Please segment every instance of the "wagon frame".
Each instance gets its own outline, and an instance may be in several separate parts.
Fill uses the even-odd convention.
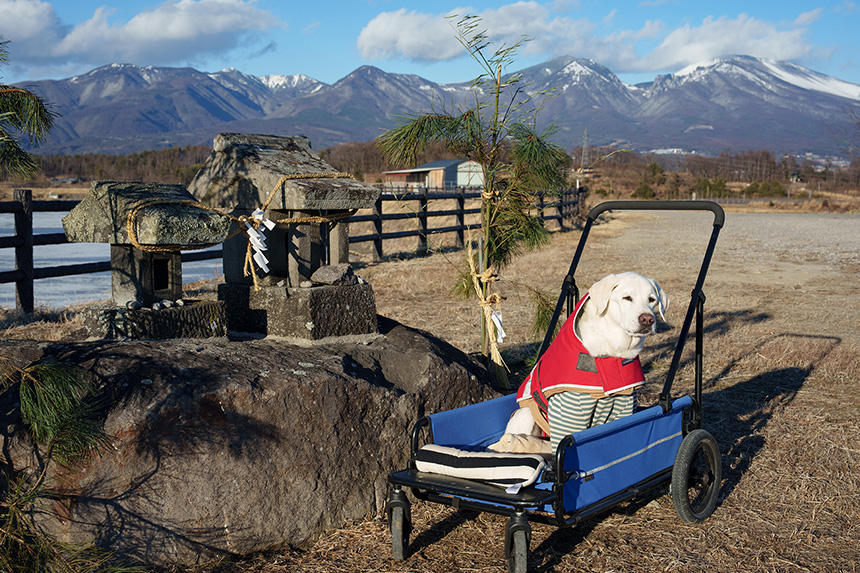
[[[579,291],[574,276],[594,221],[604,212],[626,210],[657,210],[710,211],[714,215],[713,226],[667,374],[656,405],[641,409],[629,416],[564,437],[553,454],[551,468],[544,471],[538,483],[514,493],[480,481],[417,471],[415,461],[423,435],[426,443],[457,443],[454,435],[465,430],[455,427],[465,419],[482,427],[477,433],[493,431],[517,407],[513,394],[452,410],[422,417],[413,427],[410,438],[411,454],[408,468],[390,473],[388,480],[392,486],[387,506],[394,559],[404,559],[407,555],[411,521],[410,503],[405,490],[410,490],[417,499],[448,505],[458,509],[483,511],[508,516],[505,531],[505,554],[510,572],[525,573],[531,530],[529,520],[559,526],[573,526],[592,516],[639,497],[669,482],[674,505],[682,520],[693,523],[701,521],[711,514],[717,502],[721,473],[720,453],[715,440],[702,426],[704,282],[725,216],[720,205],[709,201],[608,201],[593,207],[586,217],[580,238],[538,355],[542,356],[552,340],[563,306],[570,315],[579,299]],[[629,442],[632,436],[639,436],[643,428],[659,436],[642,447],[633,444],[629,453],[585,471],[580,466],[590,444]],[[685,395],[672,400],[671,390],[694,317],[695,321],[695,374],[693,396]],[[636,456],[648,459],[637,472],[627,469]],[[595,480],[604,480],[603,489],[583,494]],[[628,474],[634,476],[634,483],[624,482]]]

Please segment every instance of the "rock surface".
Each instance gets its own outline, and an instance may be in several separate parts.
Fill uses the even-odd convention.
[[[317,340],[329,337],[377,333],[377,318],[374,292],[370,283],[359,284],[348,285],[325,285],[308,288],[293,288],[263,285],[257,292],[250,285],[218,284],[218,296],[225,304],[227,311],[227,328],[231,331],[272,335]]]
[[[219,301],[196,301],[188,305],[176,305],[173,301],[163,300],[152,304],[150,308],[135,308],[111,306],[90,306],[81,310],[81,320],[88,337],[103,339],[144,338],[153,339],[198,338],[220,337],[226,335],[227,322],[224,303]]]
[[[303,545],[323,529],[341,526],[349,521],[380,514],[386,498],[388,472],[405,466],[409,453],[409,429],[421,415],[487,399],[496,394],[485,382],[486,370],[450,345],[425,333],[379,317],[381,333],[348,343],[296,346],[274,338],[240,341],[226,339],[81,343],[70,344],[0,341],[0,352],[21,361],[51,356],[81,364],[106,388],[105,428],[113,445],[81,469],[52,474],[53,486],[72,495],[52,508],[63,518],[42,517],[43,526],[68,541],[90,540],[151,565],[190,565],[224,553],[245,554],[286,544]],[[20,429],[5,437],[5,447],[17,469],[35,462]]]
[[[227,236],[231,225],[230,218],[212,211],[181,202],[196,201],[182,185],[134,182],[94,181],[89,194],[62,220],[68,240],[74,242],[130,244],[127,228],[128,214],[140,201],[161,200],[166,202],[141,209],[136,216],[135,232],[139,243],[149,245],[188,245],[221,243]]]
[[[355,274],[351,266],[347,263],[341,263],[336,265],[326,265],[319,268],[312,274],[311,279],[312,283],[324,285],[351,285],[358,284],[358,278]]]
[[[350,178],[332,178],[325,175],[335,174],[336,170],[311,149],[309,139],[299,136],[290,137],[252,134],[222,133],[215,136],[212,152],[189,186],[190,193],[206,205],[246,212],[262,206],[277,184],[278,189],[269,205],[270,210],[346,210],[372,207],[381,190]],[[278,183],[284,175],[309,174],[319,173],[322,177],[294,179]]]

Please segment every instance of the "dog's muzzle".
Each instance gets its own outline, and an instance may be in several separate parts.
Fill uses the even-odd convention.
[[[638,320],[640,327],[638,331],[639,333],[646,334],[650,333],[654,325],[655,321],[654,316],[648,313],[643,313],[639,315]]]

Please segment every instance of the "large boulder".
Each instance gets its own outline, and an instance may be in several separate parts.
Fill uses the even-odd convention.
[[[128,218],[130,213],[138,207],[134,231],[140,244],[151,245],[183,245],[218,244],[226,239],[232,223],[230,218],[215,211],[195,205],[195,198],[181,185],[141,182],[93,181],[89,194],[61,220],[69,242],[105,243],[126,245],[131,243],[128,231]]]
[[[277,186],[277,191],[271,198],[269,208],[275,210],[345,210],[372,207],[381,192],[378,188],[346,177],[331,177],[337,174],[336,170],[311,149],[310,141],[304,136],[282,136],[236,133],[220,133],[214,139],[212,152],[188,187],[189,192],[200,201],[209,206],[248,212],[263,205]],[[283,179],[298,175],[304,176],[297,179]]]
[[[105,428],[112,445],[81,468],[52,472],[51,485],[70,497],[53,505],[55,516],[42,517],[42,525],[64,540],[77,543],[95,539],[98,544],[152,565],[193,564],[223,553],[245,554],[287,544],[298,546],[311,541],[320,530],[381,513],[386,497],[388,472],[405,466],[409,452],[408,430],[421,415],[487,399],[496,395],[486,382],[486,370],[461,352],[428,334],[380,317],[380,334],[327,343],[295,345],[284,339],[133,341],[56,344],[2,341],[0,353],[21,361],[52,357],[80,364],[106,388]],[[5,437],[4,447],[17,469],[37,466],[21,426]]]

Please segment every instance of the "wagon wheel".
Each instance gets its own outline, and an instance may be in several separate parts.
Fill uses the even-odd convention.
[[[528,542],[526,532],[522,530],[517,530],[512,534],[511,541],[511,546],[507,557],[509,573],[526,573],[527,569]]]
[[[392,553],[395,560],[401,560],[405,559],[407,549],[409,541],[409,534],[408,529],[405,525],[405,512],[403,507],[394,507],[391,513],[390,524],[392,544]]]
[[[392,543],[392,552],[394,560],[404,560],[406,556],[409,542],[409,538],[411,530],[411,518],[409,504],[407,499],[401,490],[394,490],[391,495],[388,506],[389,521]]]
[[[531,536],[531,528],[527,520],[523,514],[516,514],[510,517],[506,525],[505,538],[505,556],[507,560],[508,569],[509,573],[526,573],[529,541]]]
[[[688,523],[700,522],[712,514],[717,502],[721,478],[721,461],[719,449],[712,435],[704,429],[696,429],[684,438],[677,453],[672,472],[671,493],[676,510],[681,519]]]

